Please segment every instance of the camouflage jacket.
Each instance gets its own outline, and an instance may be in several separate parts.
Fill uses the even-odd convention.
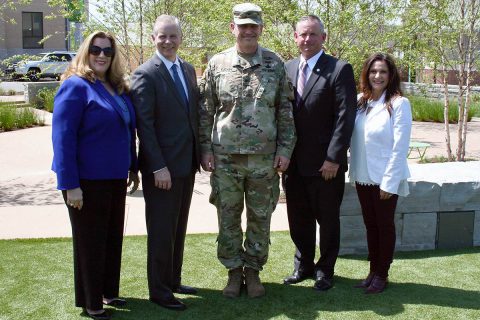
[[[284,63],[275,53],[259,46],[256,54],[248,60],[238,55],[235,47],[226,50],[216,55],[210,60],[200,84],[201,98],[199,137],[202,153],[237,154],[266,154],[273,153],[290,158],[296,139],[294,122],[292,112],[293,91],[285,72]]]

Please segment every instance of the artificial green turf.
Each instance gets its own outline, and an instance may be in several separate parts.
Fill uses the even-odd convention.
[[[226,281],[226,271],[216,259],[216,238],[214,234],[187,235],[183,271],[183,283],[201,288],[197,296],[177,295],[189,306],[185,312],[168,311],[149,302],[146,280],[146,236],[126,237],[124,244],[121,286],[121,295],[128,300],[127,309],[113,309],[114,319],[305,319],[475,319],[480,319],[480,248],[396,253],[392,267],[389,287],[382,295],[364,295],[361,289],[351,288],[357,281],[366,275],[368,266],[364,256],[343,256],[338,259],[336,270],[335,287],[323,294],[312,289],[313,280],[308,280],[298,285],[288,286],[282,284],[282,278],[292,271],[292,254],[294,248],[287,232],[274,232],[271,238],[272,243],[269,260],[261,276],[268,294],[263,298],[251,299],[245,296],[235,299],[224,298],[220,293]],[[81,310],[74,307],[71,239],[43,239],[39,240],[0,240],[0,320],[33,319],[87,319],[80,316]]]

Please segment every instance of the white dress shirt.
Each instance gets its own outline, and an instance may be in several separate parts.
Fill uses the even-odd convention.
[[[159,54],[158,49],[156,52],[157,56],[161,59],[165,66],[168,70],[172,78],[173,81],[174,79],[173,73],[172,71],[172,67],[174,64],[178,66],[177,67],[178,74],[183,86],[187,100],[189,99],[188,91],[183,73],[181,66],[179,62],[178,56],[176,57],[175,62],[171,62],[171,61],[167,59],[160,53]]]
[[[302,63],[302,61],[306,61],[306,62],[308,66],[305,83],[307,83],[310,76],[318,60],[323,53],[323,50],[319,50],[321,51],[307,60],[302,56],[300,56],[299,71],[301,73],[300,66]]]

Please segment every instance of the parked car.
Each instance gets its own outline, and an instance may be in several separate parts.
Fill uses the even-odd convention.
[[[9,67],[6,71],[8,73],[15,79],[22,78],[27,78],[33,81],[37,81],[41,78],[54,78],[58,80],[63,72],[65,71],[69,64],[75,56],[77,52],[59,51],[55,51],[50,53],[45,53],[43,58],[39,61],[22,61],[15,65]]]

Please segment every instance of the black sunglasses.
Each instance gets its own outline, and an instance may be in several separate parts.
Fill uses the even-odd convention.
[[[115,51],[112,47],[108,47],[102,48],[98,46],[92,45],[89,48],[89,54],[91,54],[95,56],[99,56],[103,50],[104,55],[107,57],[111,57],[114,55]]]

